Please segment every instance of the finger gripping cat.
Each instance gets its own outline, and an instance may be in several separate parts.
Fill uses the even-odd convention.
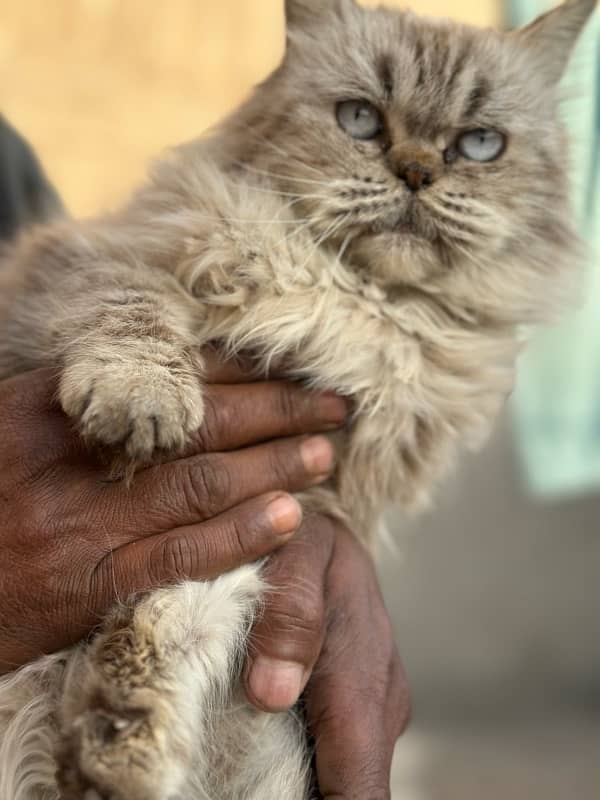
[[[118,450],[132,468],[160,452],[178,451],[201,423],[203,410],[201,345],[215,341],[225,354],[251,350],[260,368],[275,366],[292,378],[351,397],[355,411],[332,485],[303,495],[304,505],[341,516],[365,542],[372,542],[379,515],[387,502],[406,508],[426,502],[461,446],[481,443],[512,385],[515,360],[530,324],[550,320],[563,305],[579,250],[568,202],[567,141],[558,114],[558,85],[576,40],[595,5],[592,0],[569,0],[519,32],[482,31],[450,21],[424,20],[407,11],[362,8],[352,0],[286,0],[287,46],[283,62],[243,105],[213,133],[173,151],[123,209],[92,221],[62,221],[23,237],[4,257],[0,279],[0,377],[52,363],[60,368],[60,401],[88,441]],[[207,581],[161,589],[117,606],[94,639],[0,679],[0,800],[305,800],[309,797],[310,761],[303,725],[294,714],[263,715],[246,702],[238,682],[248,631],[265,589],[259,564]]]

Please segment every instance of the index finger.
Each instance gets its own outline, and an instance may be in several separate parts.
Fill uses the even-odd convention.
[[[269,377],[259,372],[249,356],[237,355],[229,357],[224,357],[220,355],[216,347],[209,344],[202,349],[201,354],[204,365],[203,374],[205,379],[208,383],[231,384],[247,384],[265,380]]]
[[[251,703],[260,709],[275,712],[290,708],[297,702],[318,657],[323,643],[325,615],[325,577],[333,549],[334,537],[334,523],[327,517],[310,514],[295,539],[271,558],[266,568],[265,577],[268,587],[263,603],[264,609],[254,625],[250,641],[244,679],[247,696]]]
[[[201,427],[186,448],[186,455],[220,451],[235,450],[279,438],[330,431],[343,425],[350,409],[346,400],[332,393],[317,393],[306,389],[297,384],[284,381],[271,381],[252,384],[224,385],[209,385],[205,394],[205,416]]]

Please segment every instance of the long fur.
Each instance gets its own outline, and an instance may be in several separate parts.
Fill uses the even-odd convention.
[[[303,495],[304,505],[339,515],[370,543],[384,503],[395,502],[406,508],[427,502],[436,483],[450,467],[459,446],[481,444],[509,390],[525,326],[550,318],[560,308],[577,249],[569,212],[566,141],[558,119],[557,59],[563,64],[594,3],[573,0],[517,35],[480,31],[448,21],[424,21],[407,12],[362,9],[351,0],[287,0],[288,46],[284,62],[241,109],[209,136],[178,149],[156,167],[148,183],[117,214],[90,221],[60,223],[23,238],[7,256],[0,279],[0,376],[51,363],[61,367],[60,400],[87,439],[120,448],[130,463],[141,463],[157,449],[177,449],[203,421],[200,345],[217,341],[224,353],[251,351],[260,370],[275,366],[316,389],[334,390],[353,398],[355,412],[335,478],[328,487]],[[170,800],[306,800],[311,782],[302,723],[294,714],[268,716],[249,708],[237,684],[248,631],[264,590],[257,564],[213,581],[163,589],[117,607],[93,642],[29,666],[0,680],[0,800]],[[444,158],[460,131],[484,127],[506,132],[507,152],[490,164]],[[335,104],[348,99],[368,100],[385,115],[385,134],[376,141],[354,141],[336,123]],[[415,196],[396,175],[398,162],[425,163],[436,180]]]

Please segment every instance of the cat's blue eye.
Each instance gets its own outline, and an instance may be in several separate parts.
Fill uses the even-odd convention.
[[[372,104],[367,101],[361,100],[351,100],[338,103],[336,112],[338,123],[342,129],[352,137],[361,140],[367,140],[374,139],[382,133],[383,127],[383,122],[381,114]]]
[[[459,153],[466,158],[473,161],[484,162],[489,162],[495,160],[504,152],[506,145],[506,139],[505,135],[497,131],[488,129],[476,129],[478,130],[469,131],[461,135],[458,140],[456,145]]]

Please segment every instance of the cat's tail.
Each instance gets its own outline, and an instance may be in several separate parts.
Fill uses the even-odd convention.
[[[0,247],[30,225],[48,222],[65,214],[65,208],[58,194],[46,176],[42,167],[31,146],[7,121],[4,117],[0,116]]]

